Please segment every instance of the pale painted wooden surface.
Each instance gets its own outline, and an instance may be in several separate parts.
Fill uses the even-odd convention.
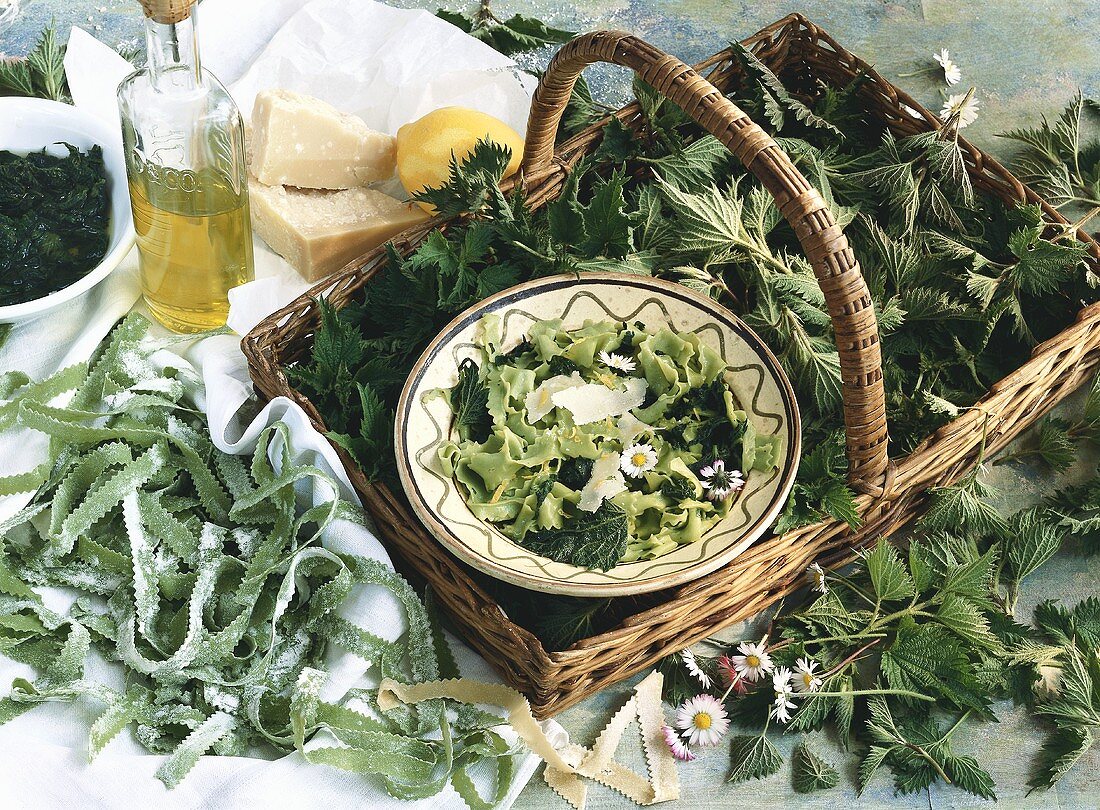
[[[963,69],[962,89],[975,86],[984,111],[965,135],[997,155],[1006,155],[1006,145],[994,133],[1035,120],[1039,113],[1056,114],[1078,88],[1094,97],[1100,96],[1100,0],[896,0],[756,0],[536,0],[524,2],[500,0],[494,5],[505,15],[519,10],[575,31],[606,27],[630,30],[691,63],[791,12],[798,11],[821,25],[848,48],[871,62],[888,78],[896,80],[930,108],[939,108],[941,84],[930,78],[897,79],[897,74],[931,66],[930,53],[946,46]],[[894,797],[890,781],[881,775],[861,798],[852,789],[856,758],[817,734],[817,749],[842,766],[842,782],[836,789],[803,797],[792,793],[788,766],[771,779],[734,786],[724,784],[729,754],[724,745],[681,767],[682,797],[677,808],[824,806],[953,808],[986,804],[957,790],[941,788],[907,797]],[[961,753],[975,753],[995,778],[1002,805],[1013,807],[1100,807],[1100,750],[1095,750],[1052,791],[1025,796],[1029,767],[1042,736],[1021,709],[999,707],[1000,724],[969,725],[952,738]],[[110,44],[134,39],[140,30],[137,0],[20,0],[22,11],[14,26],[0,32],[0,52],[24,53],[38,29],[53,17],[62,28],[79,24]],[[1036,602],[1053,597],[1071,604],[1097,591],[1100,561],[1064,552],[1027,583],[1017,616],[1025,620]],[[1096,469],[1096,456],[1089,454],[1065,476],[1054,479],[1030,468],[995,467],[989,479],[1003,488],[1005,512],[1014,511],[1064,483],[1083,478]],[[587,746],[626,697],[632,680],[572,708],[559,718],[575,740]],[[611,102],[621,101],[629,82],[622,71],[594,69],[593,86]],[[515,805],[522,810],[566,806],[536,777]],[[589,807],[595,810],[633,806],[629,801],[599,784],[591,784]],[[623,762],[641,770],[640,746],[629,736],[620,756]],[[392,4],[433,9],[439,4],[425,0],[402,0]],[[797,740],[792,737],[781,741],[785,755]],[[744,629],[730,628],[722,637],[737,638]],[[464,4],[447,0],[448,8],[464,8]],[[544,63],[546,53],[531,60]]]

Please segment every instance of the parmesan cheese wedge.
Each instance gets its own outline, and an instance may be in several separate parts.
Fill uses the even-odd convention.
[[[340,189],[357,187],[391,177],[395,170],[395,140],[392,136],[372,130],[359,118],[342,112],[319,99],[284,89],[269,89],[257,94],[252,117],[252,172],[261,182],[268,185],[288,185],[305,188]]]
[[[378,191],[359,188],[336,191],[324,191],[265,185],[252,179],[248,185],[253,229],[274,251],[282,256],[308,281],[315,281],[331,273],[405,229],[428,218],[419,207],[408,205]]]
[[[627,378],[619,388],[611,389],[599,383],[589,383],[559,391],[551,395],[551,400],[555,406],[566,408],[572,414],[574,422],[578,426],[592,423],[608,417],[619,416],[643,403],[648,385],[645,378]]]
[[[620,456],[616,453],[604,453],[595,463],[589,480],[581,490],[578,508],[584,511],[591,512],[596,512],[604,501],[626,490],[627,486],[619,466]]]

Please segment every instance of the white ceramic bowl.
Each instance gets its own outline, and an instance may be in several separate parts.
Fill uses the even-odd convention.
[[[41,99],[2,97],[0,101],[0,149],[22,154],[38,151],[45,147],[52,154],[67,155],[64,141],[85,151],[96,143],[102,147],[108,179],[108,192],[110,196],[110,240],[107,252],[101,262],[84,276],[69,286],[40,298],[17,304],[0,306],[0,323],[14,323],[33,319],[88,292],[111,273],[133,246],[135,238],[122,149],[117,133],[100,120],[68,104]]]
[[[742,321],[714,301],[675,283],[649,277],[588,272],[540,278],[498,293],[457,316],[431,343],[414,367],[403,389],[394,426],[400,480],[416,515],[447,548],[466,563],[494,577],[531,590],[589,597],[637,594],[681,585],[730,563],[771,527],[786,501],[794,482],[800,455],[800,420],[793,390],[773,353]],[[500,317],[503,352],[520,343],[532,323],[559,318],[567,328],[579,328],[587,319],[640,323],[650,332],[661,328],[694,332],[727,362],[725,380],[762,435],[777,437],[783,450],[779,465],[769,472],[749,471],[734,508],[695,543],[684,545],[656,559],[621,563],[606,571],[582,568],[544,558],[506,538],[497,527],[474,516],[456,482],[443,472],[436,450],[453,431],[453,417],[445,398],[429,393],[455,386],[461,361],[476,355],[474,337],[482,316],[491,313]]]

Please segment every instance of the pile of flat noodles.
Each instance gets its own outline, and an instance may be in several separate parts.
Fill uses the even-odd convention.
[[[459,482],[474,515],[494,524],[513,541],[542,549],[544,533],[562,529],[608,502],[625,513],[629,537],[623,562],[655,558],[696,540],[727,514],[739,495],[709,501],[698,471],[720,456],[729,470],[762,471],[774,468],[780,449],[777,437],[760,435],[723,379],[727,363],[695,333],[678,333],[665,328],[652,333],[612,321],[587,322],[578,329],[564,329],[559,319],[532,324],[523,343],[507,352],[501,352],[500,322],[494,315],[482,321],[476,342],[482,354],[478,378],[487,389],[488,435],[456,419],[457,440],[445,442],[438,451],[445,471]],[[657,453],[657,465],[637,477],[624,477],[618,463],[623,450],[637,443],[649,444]],[[616,371],[600,359],[601,351],[633,361],[634,371]],[[577,415],[582,409],[591,418],[595,400],[607,400],[609,414],[587,421]],[[553,405],[569,387],[576,411]]]

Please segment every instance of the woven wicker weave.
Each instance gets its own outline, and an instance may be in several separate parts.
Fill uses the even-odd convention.
[[[524,167],[527,200],[536,207],[556,198],[572,165],[599,143],[601,123],[553,149],[554,134],[572,84],[585,65],[602,60],[630,67],[729,146],[771,192],[799,238],[826,295],[842,360],[847,451],[863,524],[855,533],[843,522],[820,523],[760,542],[724,569],[660,595],[660,604],[625,619],[618,627],[550,654],[532,633],[510,621],[479,584],[475,575],[450,556],[413,518],[402,498],[379,485],[371,485],[338,447],[350,475],[400,565],[430,584],[462,635],[515,686],[528,695],[538,716],[547,717],[725,626],[755,614],[800,585],[808,563],[838,564],[869,539],[892,533],[922,509],[927,488],[952,483],[973,467],[984,441],[987,452],[996,451],[1089,378],[1100,363],[1100,304],[1082,310],[1073,326],[1036,348],[1030,361],[995,385],[978,404],[928,438],[906,458],[891,462],[886,457],[886,426],[878,341],[873,311],[858,265],[825,206],[772,139],[724,96],[740,82],[740,70],[727,50],[691,69],[627,33],[599,32],[566,44],[552,62],[533,102]],[[744,41],[767,65],[797,86],[811,87],[815,81],[840,87],[864,72],[870,79],[860,90],[869,110],[900,136],[939,127],[937,119],[800,15],[791,15]],[[320,315],[312,298],[323,296],[338,307],[352,300],[384,262],[384,252],[374,250],[261,323],[242,342],[256,387],[268,397],[285,395],[302,405],[320,430],[325,426],[312,404],[289,385],[281,368],[307,356]],[[996,162],[960,138],[974,187],[1004,200],[1040,203],[1050,223],[1064,226],[1067,221]],[[399,236],[394,247],[407,254],[444,221],[434,220]],[[614,114],[629,126],[641,123],[636,103]],[[1100,248],[1082,233],[1096,267],[1100,270]]]

